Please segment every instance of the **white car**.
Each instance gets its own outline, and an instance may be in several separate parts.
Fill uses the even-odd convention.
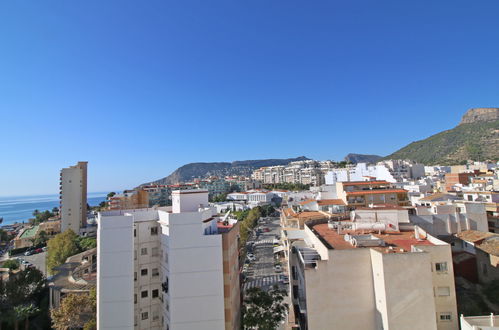
[[[251,261],[255,261],[256,259],[256,257],[254,255],[250,253],[250,254],[247,255],[247,259]]]
[[[282,272],[282,267],[280,265],[276,265],[274,266],[275,272]]]

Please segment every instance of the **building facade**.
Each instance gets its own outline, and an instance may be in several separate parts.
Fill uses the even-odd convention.
[[[87,166],[88,162],[79,162],[75,165],[67,168],[63,168],[60,173],[60,205],[61,227],[61,231],[65,231],[68,229],[72,229],[75,233],[79,234],[81,228],[86,225],[87,207]]]
[[[217,218],[213,208],[208,207],[208,192],[201,190],[172,191],[172,212],[162,208],[133,210],[111,211],[99,214],[98,251],[98,305],[97,320],[99,329],[167,329],[179,330],[200,328],[207,329],[239,329],[240,315],[238,224],[235,220]]]

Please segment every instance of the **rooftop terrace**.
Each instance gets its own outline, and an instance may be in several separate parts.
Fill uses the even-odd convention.
[[[339,250],[362,248],[374,248],[384,253],[403,252],[411,252],[411,246],[430,245],[434,244],[424,238],[415,238],[415,231],[407,231],[379,233],[371,230],[342,230],[340,234],[335,230],[329,228],[327,223],[320,223],[312,227],[318,237],[329,245],[328,248]]]

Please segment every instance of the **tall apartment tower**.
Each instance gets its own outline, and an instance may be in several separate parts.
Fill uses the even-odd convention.
[[[217,217],[215,209],[208,206],[208,191],[201,190],[172,191],[173,207],[126,210],[112,210],[98,214],[97,321],[98,329],[152,329],[189,330],[193,329],[240,330],[239,250],[238,246],[239,226],[236,220]]]
[[[67,168],[63,168],[60,173],[60,204],[61,226],[61,230],[64,231],[71,228],[75,233],[79,233],[80,229],[86,225],[87,207],[87,166],[88,162],[79,162],[75,165]]]

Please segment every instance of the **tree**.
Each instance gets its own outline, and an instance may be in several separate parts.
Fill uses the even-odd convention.
[[[37,235],[34,240],[34,245],[37,246],[41,245],[45,245],[48,239],[48,237],[47,233],[43,230],[41,230]]]
[[[116,193],[115,192],[111,192],[107,194],[107,197],[108,199],[116,195]]]
[[[18,324],[20,320],[25,320],[25,330],[29,330],[29,318],[40,311],[40,309],[31,303],[31,304],[15,306],[13,310],[13,312],[15,319],[15,328],[16,330],[19,328],[19,324]]]
[[[6,242],[10,241],[10,236],[7,231],[6,231],[2,229],[0,229],[0,242]]]
[[[59,208],[58,207],[54,207],[52,210],[52,213],[57,214],[59,213]]]
[[[10,259],[6,261],[5,261],[2,266],[4,268],[9,268],[10,270],[14,270],[19,268],[19,261],[15,259]]]
[[[77,244],[80,252],[82,252],[96,247],[97,245],[96,239],[91,237],[78,237],[77,240]]]
[[[25,320],[25,328],[28,329],[29,325],[29,318],[34,315],[39,313],[40,310],[34,306],[40,306],[41,301],[47,294],[47,288],[45,279],[42,273],[38,270],[34,268],[28,268],[16,274],[16,276],[11,276],[5,283],[0,280],[0,323],[8,323],[11,329],[13,324],[17,330],[19,321]]]
[[[288,308],[288,304],[284,303],[284,298],[285,292],[274,286],[274,288],[268,292],[256,287],[246,291],[246,295],[244,299],[242,308],[243,318],[243,328],[246,329],[271,330],[277,329],[278,325],[285,319]]]
[[[80,252],[79,247],[77,243],[78,237],[75,232],[68,228],[65,232],[58,234],[48,241],[47,248],[48,246],[48,252],[46,260],[48,272],[53,275],[53,268],[59,266],[65,262],[67,258]]]
[[[95,324],[96,306],[95,294],[68,294],[61,302],[60,307],[51,311],[52,324],[54,329],[71,329],[75,328],[80,329],[84,327],[88,329],[92,329],[92,324]],[[90,323],[89,326],[85,324]]]

